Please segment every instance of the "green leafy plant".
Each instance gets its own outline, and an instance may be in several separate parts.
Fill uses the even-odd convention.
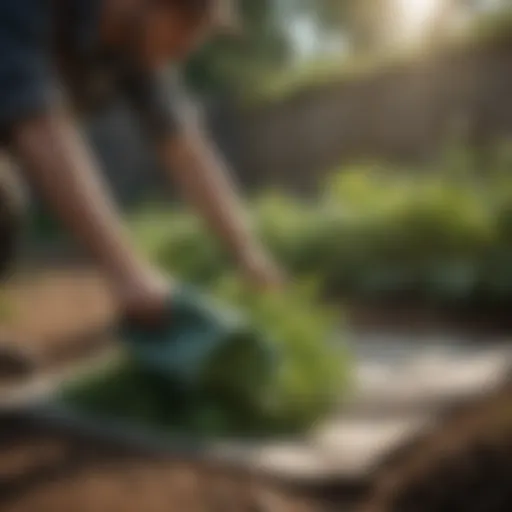
[[[279,348],[282,363],[270,394],[262,405],[270,416],[275,418],[277,422],[307,424],[327,413],[341,397],[349,382],[350,357],[347,349],[340,339],[342,328],[339,311],[321,303],[318,297],[317,287],[313,280],[307,281],[287,292],[253,293],[239,279],[227,278],[219,286],[217,294],[241,308],[265,332],[269,334]]]
[[[490,301],[503,301],[512,296],[512,280],[509,263],[512,252],[512,181],[509,175],[511,156],[510,145],[503,143],[488,155],[489,168],[480,174],[477,155],[460,147],[442,154],[439,160],[425,169],[408,169],[375,163],[362,163],[333,172],[324,188],[325,192],[315,201],[304,201],[273,192],[261,195],[250,207],[255,226],[274,255],[294,277],[315,276],[325,291],[349,298],[378,298],[385,300],[404,296],[411,300],[435,302],[444,306],[469,304],[478,296]],[[157,262],[174,274],[208,287],[229,271],[230,261],[218,243],[199,221],[189,214],[163,210],[157,216],[149,215],[138,226],[136,237]]]
[[[337,313],[318,301],[314,287],[310,284],[295,287],[287,293],[257,293],[251,291],[238,280],[226,277],[213,288],[215,296],[234,305],[247,315],[266,341],[274,344],[279,357],[275,370],[265,383],[248,382],[247,386],[264,390],[256,397],[244,401],[238,390],[208,385],[187,391],[171,378],[167,380],[146,372],[134,361],[125,359],[107,367],[97,369],[89,376],[68,384],[63,390],[62,399],[67,404],[96,415],[116,418],[169,431],[185,430],[202,436],[249,435],[269,435],[302,431],[329,414],[348,390],[350,379],[350,357],[342,337]],[[239,374],[238,358],[250,356],[230,350],[208,366],[222,373],[222,381],[240,383],[244,378],[250,380],[253,376]],[[215,378],[205,378],[203,382],[216,382]]]
[[[478,173],[473,159],[459,151],[444,157],[428,172],[410,172],[381,165],[359,165],[334,173],[318,201],[302,201],[277,193],[264,194],[250,206],[255,227],[275,255],[292,274],[295,283],[287,292],[272,294],[254,294],[233,276],[229,259],[218,242],[197,218],[183,211],[152,210],[138,216],[133,224],[136,238],[144,249],[164,268],[179,278],[196,283],[218,298],[239,308],[250,317],[261,330],[269,335],[282,354],[282,365],[268,384],[268,391],[256,400],[241,400],[233,394],[205,389],[195,396],[184,397],[181,391],[141,373],[132,364],[104,373],[90,390],[82,383],[86,400],[101,401],[91,409],[135,417],[168,429],[186,428],[204,435],[262,434],[306,428],[331,410],[348,386],[350,373],[350,358],[342,343],[330,342],[332,332],[340,332],[337,322],[339,314],[321,302],[326,291],[345,297],[387,300],[402,298],[451,306],[469,304],[477,298],[491,303],[509,301],[512,297],[512,181],[507,172],[510,151],[502,148],[495,156],[493,167],[484,174]],[[235,380],[238,354],[224,354],[216,367],[229,379]],[[120,396],[119,400],[101,391],[106,388]],[[308,276],[314,276],[315,285],[308,284]],[[135,400],[123,405],[131,394]]]

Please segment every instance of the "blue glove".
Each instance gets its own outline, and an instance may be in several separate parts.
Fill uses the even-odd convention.
[[[247,319],[233,310],[226,307],[188,287],[174,287],[168,306],[168,315],[158,327],[150,328],[126,320],[121,323],[120,336],[134,358],[146,370],[191,388],[196,388],[217,386],[237,388],[239,392],[248,393],[256,390],[243,387],[257,388],[266,384],[272,377],[278,360],[274,344],[250,325]]]

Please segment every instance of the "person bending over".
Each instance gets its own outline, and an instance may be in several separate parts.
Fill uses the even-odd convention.
[[[229,19],[232,5],[225,0],[18,0],[0,2],[0,137],[2,147],[18,160],[37,190],[69,231],[83,244],[106,277],[125,315],[136,321],[151,322],[163,313],[170,291],[168,279],[136,252],[100,176],[98,164],[89,146],[80,135],[75,115],[105,106],[113,97],[123,96],[137,116],[138,121],[154,143],[154,148],[166,169],[185,197],[205,219],[230,251],[245,277],[257,286],[270,287],[281,285],[281,271],[251,231],[237,194],[221,159],[204,133],[180,89],[175,67],[201,45],[223,23]]]

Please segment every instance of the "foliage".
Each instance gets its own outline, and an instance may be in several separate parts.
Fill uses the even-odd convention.
[[[384,0],[282,0],[278,6],[269,0],[255,2],[251,0],[241,0],[239,4],[242,18],[243,35],[239,37],[220,37],[208,44],[187,66],[186,73],[188,81],[195,89],[208,94],[241,94],[253,101],[258,101],[288,97],[286,90],[290,93],[339,80],[344,80],[362,72],[372,73],[413,53],[416,59],[422,53],[421,48],[404,48],[383,53],[384,43],[393,31],[386,20],[393,19],[392,5]],[[343,39],[352,50],[350,57],[338,55],[327,59],[305,64],[296,69],[288,65],[293,54],[293,49],[286,26],[302,16],[306,16],[315,21],[322,37],[328,38],[328,34],[343,34]],[[461,37],[442,37],[433,25],[431,36],[436,45],[442,44],[443,49],[450,51],[451,45],[467,47],[510,39],[512,18],[509,7],[504,4],[501,8],[477,16],[472,28]],[[449,13],[451,8],[457,9],[456,0],[439,7]]]
[[[157,263],[171,272],[177,274],[183,279],[192,283],[202,285],[207,284],[217,277],[219,268],[227,266],[227,259],[218,242],[199,219],[189,214],[181,212],[174,212],[170,214],[165,210],[156,210],[152,208],[134,219],[133,225],[136,239],[141,247],[154,257]]]
[[[275,8],[270,0],[261,0],[257,2],[250,0],[241,0],[239,4],[242,28],[242,35],[235,37],[219,37],[207,45],[191,60],[186,69],[186,77],[189,84],[196,90],[202,93],[213,94],[224,94],[235,93],[252,87],[259,78],[280,68],[288,58],[290,49],[283,27],[277,23],[276,12]]]
[[[243,99],[246,106],[258,107],[294,98],[299,95],[338,84],[342,86],[357,80],[370,79],[375,76],[393,70],[398,66],[411,66],[420,65],[427,59],[459,52],[464,53],[494,45],[504,45],[505,50],[512,39],[512,11],[508,5],[487,15],[479,15],[469,29],[456,37],[440,38],[435,39],[435,50],[414,45],[389,49],[383,53],[378,41],[372,42],[375,32],[371,26],[380,23],[379,10],[373,7],[382,0],[367,0],[361,2],[322,0],[303,0],[296,8],[302,7],[307,12],[315,14],[321,18],[321,24],[334,25],[342,28],[349,38],[359,47],[365,48],[374,44],[380,51],[374,52],[368,51],[329,55],[294,67],[283,67],[280,71],[261,77],[256,86],[244,92]],[[359,18],[358,9],[362,9],[362,19],[358,21],[352,17]],[[350,7],[349,3],[358,8],[353,11]],[[368,8],[369,16],[363,13]],[[335,10],[334,16],[330,8]]]
[[[510,41],[512,30],[512,11],[509,5],[504,4],[501,8],[494,10],[487,14],[480,16],[475,22],[470,35],[473,42],[484,43],[488,42],[493,43],[497,41]]]
[[[96,369],[92,375],[73,382],[63,390],[62,397],[65,403],[106,418],[119,418],[173,432],[184,431],[204,436],[245,435],[267,435],[293,432],[307,428],[331,410],[348,386],[348,356],[343,346],[335,336],[338,326],[337,315],[317,303],[314,292],[308,284],[286,293],[256,294],[248,290],[237,279],[227,278],[214,287],[215,295],[236,305],[249,316],[265,338],[270,340],[278,350],[280,363],[263,387],[264,391],[260,396],[245,400],[228,388],[208,385],[188,392],[170,380],[166,381],[146,372],[133,361],[125,359],[105,368]],[[251,379],[250,375],[239,375],[237,369],[247,366],[237,364],[238,357],[249,356],[230,352],[208,365],[223,374],[223,380],[240,383],[242,379]]]
[[[265,194],[252,207],[255,223],[263,238],[279,260],[296,276],[314,276],[329,290],[349,297],[386,298],[403,296],[445,304],[462,303],[484,296],[488,300],[503,300],[512,296],[512,274],[509,263],[512,252],[512,181],[507,172],[510,153],[504,145],[490,161],[492,165],[483,176],[475,171],[471,156],[459,151],[447,153],[434,170],[412,172],[380,166],[360,165],[334,173],[325,187],[325,192],[317,203],[309,203],[275,194]],[[162,266],[181,276],[209,283],[227,270],[229,260],[213,237],[199,223],[184,215],[160,211],[159,222],[166,226],[157,238],[143,244]],[[147,219],[136,228],[136,236],[141,239],[154,229],[154,221]]]
[[[366,55],[353,55],[347,56],[337,55],[316,59],[292,68],[285,67],[269,76],[265,76],[253,87],[243,92],[241,99],[242,106],[249,108],[254,108],[292,99],[302,94],[317,90],[321,90],[334,84],[349,84],[361,79],[367,79],[396,67],[414,63],[418,56],[417,50],[408,48],[398,51],[390,52],[384,56]]]
[[[348,383],[348,354],[345,347],[340,343],[339,334],[341,326],[338,319],[339,313],[319,301],[315,282],[306,282],[294,287],[286,292],[256,293],[250,290],[238,279],[227,277],[220,284],[216,292],[220,297],[236,305],[248,314],[255,324],[270,336],[278,348],[282,362],[268,396],[262,404],[264,416],[272,420],[272,424],[286,427],[295,426],[308,426],[328,412],[343,395]]]
[[[450,151],[429,172],[416,172],[379,165],[359,165],[334,173],[326,184],[324,193],[317,202],[300,201],[277,193],[268,193],[251,204],[255,225],[270,248],[297,279],[287,292],[272,294],[254,294],[233,276],[227,255],[201,222],[187,212],[152,209],[138,216],[133,223],[136,237],[144,248],[166,269],[183,279],[192,280],[226,302],[234,304],[249,315],[262,332],[267,333],[281,352],[282,364],[264,394],[249,402],[209,386],[192,396],[184,396],[179,389],[143,374],[131,362],[97,375],[92,381],[81,383],[67,397],[72,402],[93,411],[128,418],[174,431],[185,429],[203,435],[264,435],[306,428],[332,408],[349,382],[349,358],[343,346],[330,340],[336,329],[336,316],[319,299],[320,293],[329,292],[351,298],[358,297],[385,300],[402,299],[433,302],[445,306],[460,306],[478,299],[493,303],[512,300],[512,179],[506,171],[512,156],[505,144],[494,153],[492,167],[483,175],[477,172],[473,156],[458,149]],[[235,381],[237,363],[229,355],[218,362],[220,371]]]
[[[375,51],[383,41],[382,36],[383,29],[387,28],[386,21],[389,17],[390,4],[385,0],[302,0],[297,3],[296,8],[301,9],[307,14],[315,18],[324,31],[342,32],[352,48],[358,51]]]

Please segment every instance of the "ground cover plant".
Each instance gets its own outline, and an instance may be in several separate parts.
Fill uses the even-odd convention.
[[[248,316],[268,342],[275,346],[279,359],[275,369],[264,382],[253,382],[255,376],[246,371],[248,354],[234,348],[210,361],[203,379],[193,389],[185,388],[171,376],[165,378],[149,373],[128,355],[104,367],[93,369],[90,374],[64,386],[60,397],[66,405],[98,417],[124,421],[169,432],[187,432],[203,436],[259,436],[289,434],[306,430],[333,410],[350,387],[350,357],[342,338],[338,315],[315,299],[310,286],[294,287],[293,292],[265,294],[250,292],[237,279],[226,279],[215,287],[215,295],[235,305]]]

